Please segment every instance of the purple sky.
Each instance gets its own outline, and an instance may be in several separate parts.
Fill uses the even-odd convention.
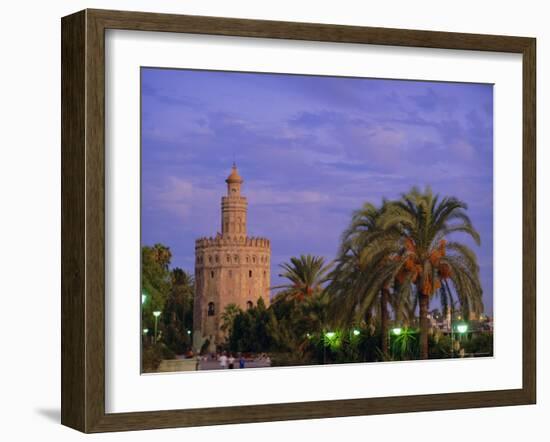
[[[172,265],[194,271],[194,238],[215,235],[220,229],[220,197],[226,193],[225,181],[234,159],[244,180],[243,191],[249,202],[248,235],[269,237],[272,244],[272,285],[280,283],[278,265],[293,256],[309,253],[334,259],[341,233],[348,224],[352,212],[367,200],[379,204],[382,197],[395,198],[415,185],[422,187],[430,185],[435,193],[457,196],[469,205],[468,212],[482,239],[481,248],[468,241],[479,256],[486,312],[492,315],[493,223],[493,85],[268,74],[239,73],[142,68],[142,244],[162,243],[172,248]]]

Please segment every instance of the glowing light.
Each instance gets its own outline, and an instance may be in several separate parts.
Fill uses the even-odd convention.
[[[353,335],[356,336],[360,335],[360,330],[356,329],[353,330]]]
[[[145,334],[145,336],[148,332],[149,331],[148,328],[144,328],[143,330],[143,334]]]
[[[153,315],[157,318],[160,316],[161,312],[162,311],[155,311],[154,310]]]
[[[468,325],[466,324],[461,324],[457,325],[457,331],[460,333],[466,333],[468,329]]]
[[[336,334],[334,333],[336,332],[326,332],[325,335],[328,339],[330,339],[334,338]]]
[[[402,328],[400,327],[396,327],[392,329],[392,333],[395,335],[400,335],[402,331]]]

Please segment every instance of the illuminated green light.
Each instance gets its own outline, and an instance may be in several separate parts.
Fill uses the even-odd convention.
[[[336,333],[334,332],[326,332],[325,335],[328,339],[331,339],[335,337]]]
[[[402,331],[402,328],[400,327],[396,327],[392,329],[392,333],[395,335],[400,335]]]
[[[147,295],[144,293],[142,293],[141,300],[143,305],[145,303],[147,299]]]
[[[155,311],[154,310],[153,315],[158,318],[160,316],[161,312],[162,311]]]
[[[468,325],[466,324],[461,324],[457,325],[457,331],[460,333],[466,333],[468,329]]]
[[[149,331],[148,328],[144,328],[143,330],[143,334],[145,334],[145,336],[148,332]]]
[[[353,335],[356,336],[360,335],[360,330],[356,329],[353,330]]]

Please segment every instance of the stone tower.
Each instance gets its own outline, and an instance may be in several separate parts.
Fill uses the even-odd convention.
[[[216,346],[225,341],[225,335],[221,329],[223,312],[228,304],[235,304],[244,310],[256,304],[260,297],[269,306],[270,268],[270,242],[267,238],[248,237],[247,232],[247,198],[241,195],[242,180],[234,163],[231,173],[227,179],[227,195],[221,198],[221,232],[214,237],[206,237],[195,240],[195,293],[193,326],[194,330],[193,347],[198,351],[208,339],[210,351],[215,351]]]

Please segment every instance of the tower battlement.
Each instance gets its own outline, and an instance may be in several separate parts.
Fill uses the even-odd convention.
[[[196,251],[207,248],[220,248],[228,246],[249,247],[263,248],[270,249],[270,240],[266,238],[260,237],[227,236],[220,235],[215,237],[204,237],[200,238],[195,241],[195,247]]]

